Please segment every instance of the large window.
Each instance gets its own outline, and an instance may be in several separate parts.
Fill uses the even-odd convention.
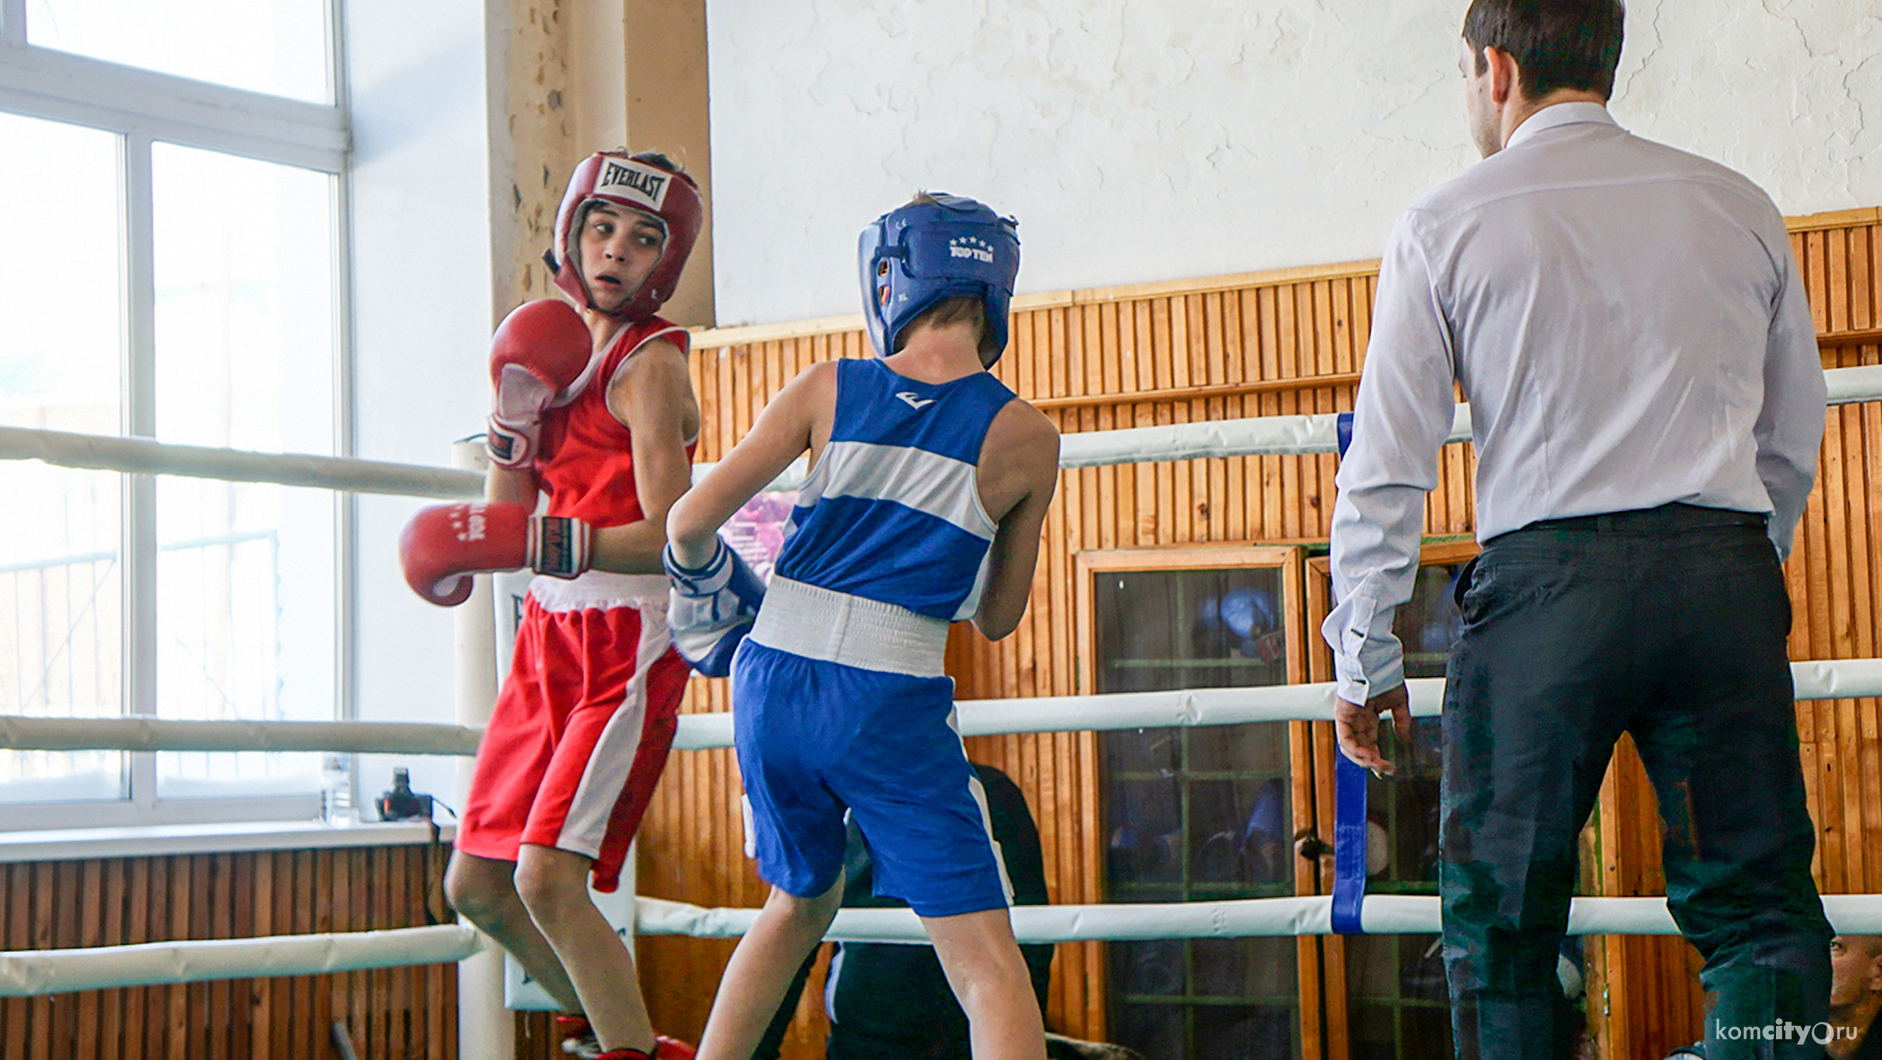
[[[1290,722],[1102,733],[1102,794],[1107,844],[1105,883],[1107,901],[1161,903],[1289,896],[1298,893],[1294,835],[1310,807],[1297,805],[1297,756],[1307,752]],[[1083,690],[1100,693],[1278,685],[1299,679],[1302,663],[1298,638],[1300,552],[1284,548],[1206,548],[1082,554],[1077,558],[1088,633]],[[1300,1056],[1302,1008],[1316,1004],[1317,970],[1301,977],[1303,944],[1292,937],[1181,939],[1111,943],[1106,946],[1110,1038],[1152,1056],[1201,1060]]]
[[[0,4],[0,312],[0,425],[270,452],[345,454],[343,183],[347,136],[329,0],[34,0]],[[131,476],[0,460],[0,484],[12,512],[0,562],[0,714],[85,717],[133,712],[177,719],[328,720],[344,715],[346,501],[328,491],[172,477]],[[309,817],[318,809],[319,764],[314,755],[0,752],[0,798],[12,828]]]

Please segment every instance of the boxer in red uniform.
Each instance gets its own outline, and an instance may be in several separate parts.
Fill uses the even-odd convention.
[[[436,506],[419,511],[401,535],[401,556],[408,584],[435,604],[454,605],[468,597],[473,572],[530,568],[540,575],[530,583],[511,667],[482,743],[445,886],[454,908],[503,945],[570,1014],[562,1019],[571,1053],[610,1060],[680,1060],[693,1050],[652,1032],[632,957],[587,894],[589,875],[603,892],[616,889],[624,858],[668,755],[688,668],[673,651],[665,621],[667,586],[660,561],[667,509],[687,487],[700,418],[686,362],[687,333],[654,313],[671,295],[701,225],[702,205],[694,182],[663,156],[601,153],[578,166],[560,206],[550,261],[557,286],[574,301],[542,300],[519,307],[497,328],[491,358],[494,399],[488,435],[491,464],[484,503]]]

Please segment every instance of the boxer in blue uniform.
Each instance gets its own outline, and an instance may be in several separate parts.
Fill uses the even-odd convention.
[[[750,811],[748,842],[772,893],[729,963],[701,1044],[701,1060],[747,1060],[806,954],[819,942],[842,900],[846,809],[876,858],[876,893],[904,900],[919,914],[969,1022],[974,1056],[980,1060],[1043,1060],[1041,1015],[1008,916],[1009,889],[989,827],[985,798],[958,736],[943,658],[950,621],[971,620],[991,640],[1009,635],[1025,612],[1046,512],[1057,482],[1058,435],[1052,423],[986,372],[1003,350],[1019,248],[1014,223],[971,199],[924,194],[865,228],[859,249],[865,316],[879,359],[818,363],[790,381],[717,468],[671,508],[667,559],[675,587],[669,617],[681,652],[712,673],[747,626],[732,665],[736,747]],[[763,591],[715,533],[721,524],[808,448],[813,463],[768,590]]]

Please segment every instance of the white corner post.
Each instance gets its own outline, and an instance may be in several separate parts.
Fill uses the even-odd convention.
[[[458,965],[458,1054],[461,1060],[514,1060],[515,1020],[504,1005],[504,950],[487,940],[485,947]],[[488,724],[496,693],[495,626],[489,575],[478,575],[470,599],[454,609],[454,638],[456,719],[459,724],[481,728]],[[452,455],[452,467],[482,472],[488,467],[483,444],[480,440],[454,443]],[[468,794],[475,767],[475,758],[459,757],[457,789],[461,806]]]

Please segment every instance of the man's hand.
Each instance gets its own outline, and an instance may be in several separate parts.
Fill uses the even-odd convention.
[[[1405,685],[1401,684],[1369,698],[1363,706],[1342,699],[1336,700],[1335,725],[1338,746],[1350,760],[1381,775],[1395,775],[1396,766],[1381,756],[1378,747],[1379,715],[1388,711],[1392,712],[1394,728],[1402,745],[1409,745],[1411,720],[1408,692]]]

